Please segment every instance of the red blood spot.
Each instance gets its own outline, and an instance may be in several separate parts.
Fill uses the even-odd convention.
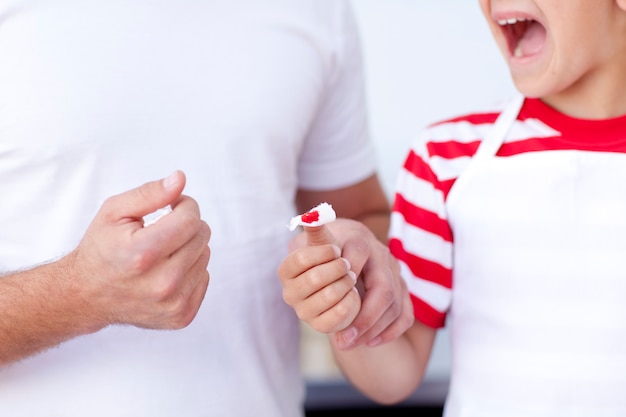
[[[313,210],[303,214],[301,217],[302,222],[305,223],[309,224],[319,220],[320,216],[318,211],[317,210]]]

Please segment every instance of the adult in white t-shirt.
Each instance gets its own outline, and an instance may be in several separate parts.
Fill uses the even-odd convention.
[[[363,220],[381,238],[385,238],[389,207],[375,173],[375,159],[367,130],[358,36],[348,4],[340,0],[193,1],[53,0],[42,2],[7,0],[0,7],[0,274],[0,416],[65,416],[295,416],[303,414],[304,383],[299,371],[298,318],[283,301],[276,270],[293,235],[286,226],[290,217],[325,200],[332,204],[339,216]],[[412,321],[408,297],[397,276],[383,273],[367,275],[362,313],[342,335],[344,345],[365,343],[381,335],[385,341],[400,334]],[[361,272],[370,252],[387,250],[353,221],[341,219],[331,225],[355,273]],[[142,216],[169,204],[174,211],[144,229]],[[359,243],[352,236],[367,240],[366,252],[354,250]]]

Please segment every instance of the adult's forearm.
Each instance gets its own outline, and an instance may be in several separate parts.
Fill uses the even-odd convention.
[[[0,277],[0,366],[22,359],[57,345],[71,338],[99,330],[103,325],[97,322],[89,311],[88,304],[77,283],[77,277],[71,276],[71,255],[58,261],[28,270]]]

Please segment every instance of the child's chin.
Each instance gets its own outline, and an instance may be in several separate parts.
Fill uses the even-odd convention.
[[[513,83],[516,89],[524,96],[528,98],[540,98],[553,93],[554,86],[547,86],[539,74],[525,71],[516,71],[514,68],[510,71]]]

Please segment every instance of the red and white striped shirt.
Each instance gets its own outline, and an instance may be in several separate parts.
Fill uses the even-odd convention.
[[[433,327],[441,327],[445,325],[447,313],[451,306],[453,281],[453,255],[455,243],[454,222],[449,216],[447,201],[448,194],[458,178],[464,171],[485,135],[492,127],[503,108],[498,107],[487,111],[474,113],[438,122],[425,129],[411,147],[397,180],[389,243],[392,252],[401,262],[402,270],[410,291],[417,320]],[[626,153],[626,116],[608,120],[585,120],[572,118],[562,114],[537,99],[526,99],[515,123],[509,132],[497,154],[497,158],[507,158],[533,152],[563,151]],[[626,171],[626,156],[623,164]]]
[[[488,417],[570,417],[588,415],[607,417],[626,414],[626,238],[626,116],[609,120],[581,120],[565,116],[537,100],[527,99],[505,136],[495,156],[484,152],[477,158],[477,147],[492,130],[501,110],[482,112],[441,122],[428,127],[410,151],[399,177],[390,236],[391,251],[399,260],[411,294],[417,319],[435,328],[449,323],[451,343],[451,381],[445,409],[445,417],[479,416]]]

